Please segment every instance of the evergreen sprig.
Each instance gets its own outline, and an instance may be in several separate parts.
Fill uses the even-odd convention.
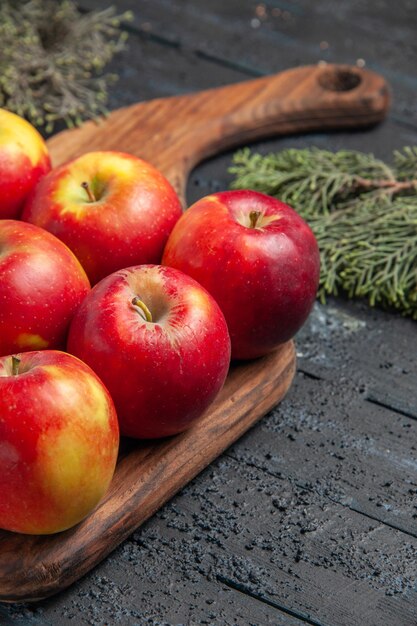
[[[343,291],[350,297],[366,297],[372,306],[393,307],[417,320],[417,149],[408,147],[394,153],[393,166],[388,165],[370,154],[353,151],[332,152],[315,148],[299,150],[291,149],[263,156],[244,149],[235,154],[230,171],[236,176],[231,187],[254,189],[277,197],[291,205],[309,222],[317,238],[321,254],[321,273],[319,295],[323,302],[327,293],[336,295]]]
[[[413,179],[417,179],[417,147],[406,147],[401,151],[394,151],[394,161],[397,174],[398,178],[402,180]]]
[[[69,127],[85,119],[95,117],[106,112],[106,103],[108,96],[108,87],[116,78],[112,75],[99,75],[115,53],[125,48],[126,33],[120,31],[121,21],[131,19],[129,12],[117,17],[113,8],[82,14],[71,0],[2,0],[0,4],[0,105],[26,118],[38,127],[45,127],[47,132],[51,132],[56,122],[63,119]]]

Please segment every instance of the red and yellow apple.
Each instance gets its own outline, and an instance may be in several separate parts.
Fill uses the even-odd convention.
[[[51,165],[46,144],[41,136],[30,123],[18,116],[4,109],[0,109],[0,219],[11,218],[19,218],[25,200],[41,178],[50,171]]]
[[[319,250],[313,233],[304,220],[289,206],[271,197],[252,191],[232,191],[210,195],[197,202],[183,214],[170,235],[163,257],[163,264],[183,271],[203,285],[216,300],[225,315],[232,343],[232,358],[247,359],[264,355],[292,337],[306,320],[315,299],[319,277]]]
[[[49,350],[23,353],[17,356],[0,357],[0,528],[27,534],[48,534],[64,530],[78,523],[96,506],[107,490],[114,472],[118,451],[119,435],[117,418],[113,402],[107,390],[91,369],[73,356],[57,351]]]
[[[69,324],[76,310],[90,289],[89,281],[81,265],[71,251],[59,240],[49,233],[33,225],[13,220],[0,220],[0,356],[22,351],[64,347]]]
[[[116,270],[136,264],[159,263],[169,234],[181,214],[180,202],[173,188],[160,172],[148,163],[132,155],[111,151],[88,153],[54,170],[42,180],[26,205],[23,214],[23,219],[44,228],[58,237],[75,253],[93,284]]]
[[[171,435],[185,430],[204,413],[223,385],[228,371],[230,356],[230,341],[224,317],[214,299],[193,279],[174,269],[150,265],[126,268],[110,275],[95,286],[80,307],[71,324],[67,349],[90,365],[107,386],[115,403],[122,434],[134,437],[153,438]]]

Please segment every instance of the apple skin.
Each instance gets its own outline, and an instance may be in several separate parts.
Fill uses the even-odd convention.
[[[0,220],[0,355],[8,355],[17,352],[50,348],[64,348],[69,324],[77,308],[90,290],[89,281],[81,265],[71,251],[59,240],[49,233],[33,225],[13,220]]]
[[[92,284],[119,269],[133,265],[148,263],[159,263],[169,234],[182,213],[180,202],[173,188],[160,172],[148,163],[132,155],[116,152],[104,151],[88,153],[54,170],[42,180],[26,204],[22,218],[49,231],[65,242],[81,262]],[[82,183],[87,183],[96,201],[91,201]]]
[[[80,307],[71,324],[67,349],[90,365],[107,386],[115,403],[122,435],[141,438],[157,438],[175,434],[187,429],[210,405],[225,381],[230,361],[230,341],[224,317],[214,299],[193,279],[174,269],[153,265],[144,265],[123,269],[107,277],[94,287]],[[135,296],[139,297],[152,314],[153,322],[145,321],[139,309],[133,306],[132,301]]]
[[[14,219],[19,217],[25,201],[38,182],[52,168],[46,144],[41,136],[30,123],[18,116],[4,109],[0,109],[0,219]]]
[[[292,208],[276,199],[254,191],[245,190],[216,193],[201,199],[185,212],[174,228],[167,242],[162,263],[180,270],[191,276],[207,289],[216,300],[224,313],[230,333],[233,359],[248,359],[258,357],[272,351],[280,344],[292,338],[306,320],[314,302],[318,285],[320,260],[317,243],[309,226]],[[250,216],[252,212],[259,214],[256,227],[250,227]]]
[[[6,530],[29,534],[50,534],[69,528],[81,521],[96,506],[107,490],[114,472],[118,452],[119,436],[117,417],[112,399],[103,384],[89,367],[74,357],[62,352],[47,350],[19,354],[18,374],[13,374],[12,356],[0,357],[0,527]]]

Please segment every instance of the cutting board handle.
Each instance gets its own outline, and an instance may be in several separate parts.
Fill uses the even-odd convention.
[[[190,96],[188,105],[184,102],[190,120],[190,109],[195,111],[195,119],[177,145],[177,155],[182,157],[183,167],[176,179],[176,186],[180,187],[190,171],[198,162],[220,151],[265,137],[319,130],[350,128],[369,125],[379,122],[384,118],[389,107],[389,89],[384,79],[374,72],[353,66],[339,65],[319,65],[300,67],[267,77],[203,92]],[[172,171],[171,178],[176,176]]]
[[[196,107],[196,121],[186,141],[193,141],[194,148],[193,153],[197,160],[223,149],[267,136],[289,134],[314,130],[354,127],[376,123],[384,118],[389,106],[389,89],[384,79],[373,72],[353,66],[339,65],[319,65],[295,68],[272,76],[199,93],[189,98]]]
[[[222,150],[268,136],[289,134],[317,130],[352,128],[373,124],[384,119],[389,106],[389,89],[384,79],[373,72],[353,66],[341,65],[315,65],[295,68],[267,77],[187,95],[153,100],[114,111],[103,123],[101,128],[91,121],[79,129],[59,133],[48,142],[55,164],[83,152],[100,149],[113,149],[116,142],[119,150],[135,154],[151,162],[169,178],[183,198],[188,174],[199,161]]]

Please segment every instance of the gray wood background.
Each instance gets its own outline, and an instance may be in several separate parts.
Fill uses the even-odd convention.
[[[317,306],[297,340],[298,373],[287,399],[190,484],[89,575],[62,594],[33,606],[0,605],[0,625],[173,625],[186,624],[303,626],[412,626],[417,624],[417,434],[417,394],[416,323],[396,315],[374,310],[362,303],[349,303],[341,299]],[[112,91],[110,105],[112,109],[137,101],[218,86],[321,60],[362,64],[383,74],[393,86],[393,106],[388,120],[379,127],[352,133],[313,134],[259,143],[255,147],[264,153],[286,147],[319,146],[335,150],[347,147],[372,152],[389,161],[393,149],[417,144],[417,6],[415,0],[338,0],[269,0],[262,3],[246,0],[118,0],[117,8],[134,10],[129,50],[117,57],[112,67],[121,77]],[[200,165],[189,178],[188,197],[190,203],[205,194],[229,187],[231,154],[225,154]],[[84,0],[80,3],[86,10],[104,5],[96,0]]]

